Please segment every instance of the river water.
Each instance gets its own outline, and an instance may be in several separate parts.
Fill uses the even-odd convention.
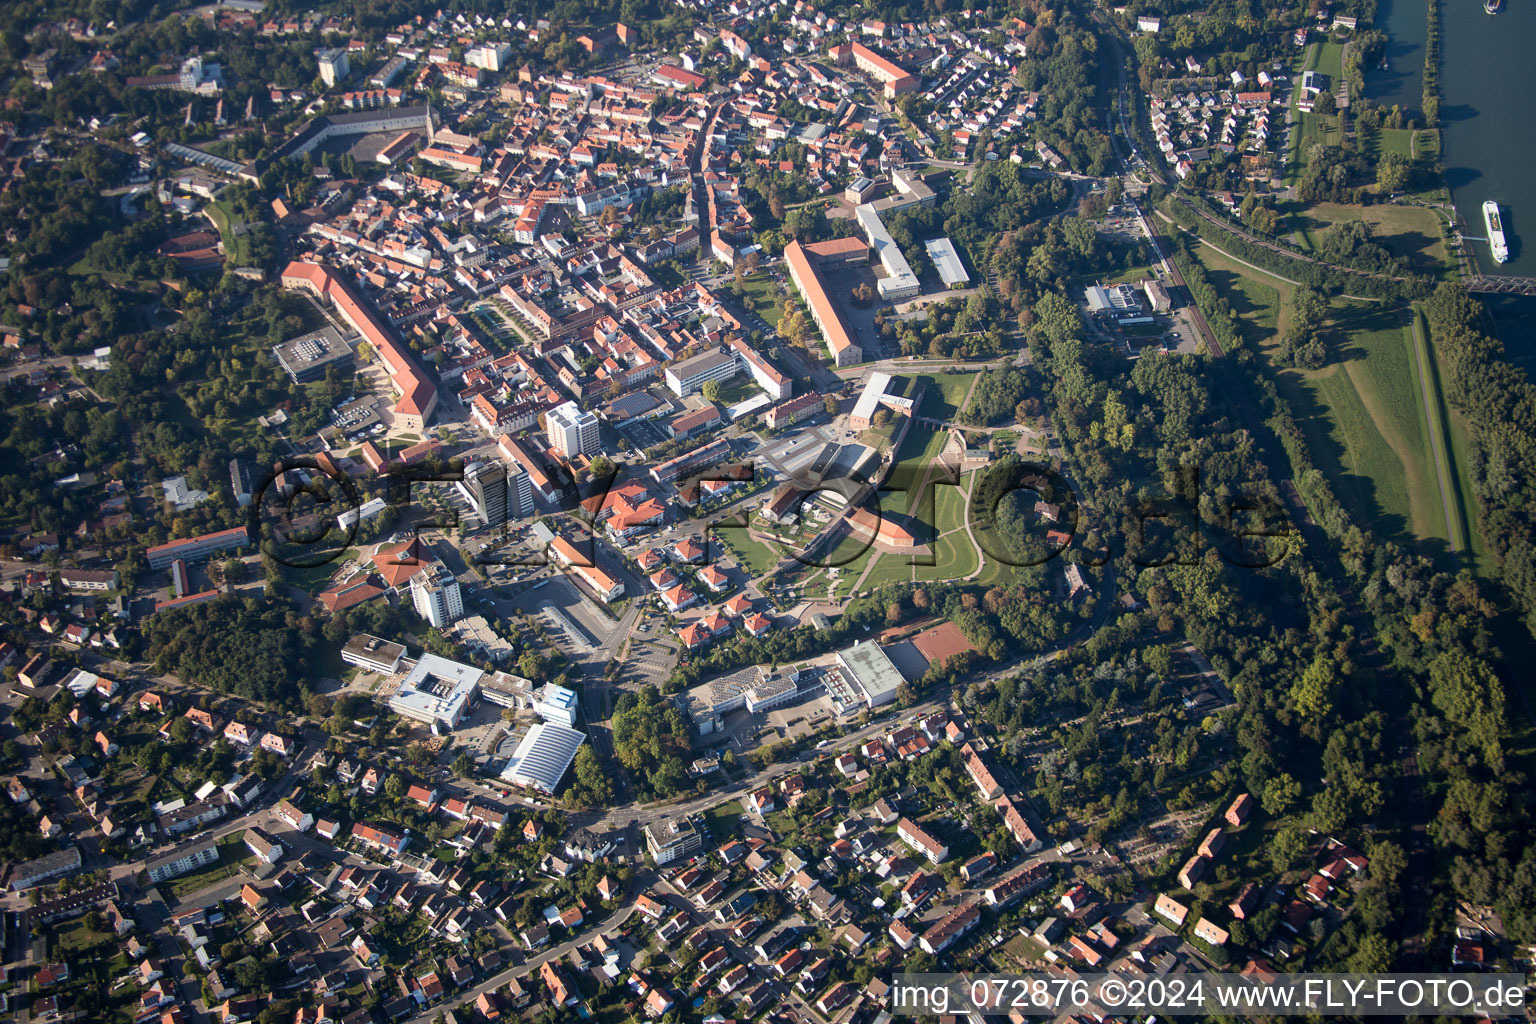
[[[1505,0],[1499,14],[1486,15],[1479,0],[1441,0],[1441,109],[1445,172],[1467,236],[1483,238],[1486,234],[1480,207],[1490,197],[1500,204],[1512,258],[1501,266],[1492,260],[1486,241],[1468,243],[1482,272],[1536,278],[1536,136],[1529,111],[1536,98],[1536,0]],[[1390,37],[1387,71],[1368,70],[1365,95],[1378,103],[1419,111],[1427,15],[1424,0],[1381,0],[1377,21]],[[1510,356],[1530,370],[1536,369],[1536,299],[1499,299],[1488,303]]]

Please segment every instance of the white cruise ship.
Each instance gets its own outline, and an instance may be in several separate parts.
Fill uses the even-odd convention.
[[[1502,222],[1498,205],[1494,200],[1488,200],[1483,205],[1483,212],[1493,257],[1495,261],[1502,264],[1509,259],[1509,251],[1502,226]]]

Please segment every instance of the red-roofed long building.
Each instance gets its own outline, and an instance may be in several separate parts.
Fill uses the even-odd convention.
[[[836,366],[852,365],[863,361],[863,352],[848,330],[837,304],[832,298],[827,283],[820,270],[823,260],[845,261],[855,256],[855,248],[841,244],[851,240],[837,239],[839,245],[831,251],[825,251],[826,242],[803,247],[798,241],[791,241],[784,251],[791,278],[800,292],[825,340]],[[853,238],[859,258],[867,260],[867,247]]]
[[[337,313],[369,343],[388,371],[392,385],[399,396],[394,412],[394,426],[421,431],[430,420],[438,402],[437,388],[377,314],[359,297],[341,274],[326,265],[294,260],[282,271],[281,280],[283,287],[308,291],[320,300],[331,302]]]
[[[891,99],[921,86],[921,79],[873,50],[855,41],[849,46],[847,52],[856,66],[882,84],[885,97]]]

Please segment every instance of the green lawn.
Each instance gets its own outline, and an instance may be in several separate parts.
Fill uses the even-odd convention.
[[[1371,128],[1361,127],[1358,131],[1362,152],[1374,159],[1388,152],[1398,153],[1406,157],[1412,158],[1414,154],[1414,137],[1417,130],[1409,129]]]
[[[845,577],[850,571],[852,566],[857,565],[861,571],[873,546],[868,539],[845,532],[835,545],[821,550],[810,560],[814,566],[841,569]]]
[[[776,283],[769,274],[763,273],[747,278],[744,283],[741,300],[744,305],[776,329],[781,318],[781,308],[775,293]]]
[[[1305,70],[1316,70],[1328,75],[1336,85],[1342,76],[1342,67],[1344,44],[1330,39],[1325,39],[1309,45]]]
[[[942,535],[963,527],[966,513],[967,497],[964,487],[945,484],[933,488],[934,499],[933,504],[936,535]]]
[[[872,590],[886,583],[905,583],[912,579],[912,562],[913,556],[907,553],[882,552],[864,580],[863,590]]]
[[[947,421],[954,419],[959,413],[977,373],[921,375],[915,379],[925,387],[923,400],[918,411],[919,415]]]
[[[1231,260],[1202,242],[1195,248],[1195,255],[1205,267],[1213,284],[1230,302],[1244,340],[1255,348],[1272,341],[1281,330],[1281,320],[1284,315],[1284,304],[1293,289],[1292,285],[1267,275],[1263,275]]]
[[[966,533],[962,530],[940,538],[934,548],[934,565],[919,565],[915,567],[916,579],[920,581],[954,580],[964,578],[976,570],[980,558]]]
[[[779,562],[781,555],[767,544],[749,537],[746,530],[715,528],[714,535],[754,577],[761,576]]]
[[[882,491],[881,497],[882,509],[904,515],[920,507],[914,500],[942,450],[948,433],[915,423],[908,432],[898,453],[897,463],[887,480],[888,491]]]
[[[1082,280],[1083,285],[1098,283],[1107,287],[1118,284],[1140,285],[1144,281],[1155,276],[1155,270],[1149,264],[1128,269],[1116,271],[1112,273],[1096,275]]]
[[[1378,305],[1336,300],[1328,331],[1335,358],[1316,372],[1285,368],[1278,363],[1279,344],[1288,312],[1283,306],[1292,286],[1225,259],[1203,244],[1194,253],[1206,267],[1213,285],[1232,305],[1245,336],[1258,343],[1309,442],[1313,457],[1351,513],[1387,536],[1445,540],[1446,529],[1405,315]]]
[[[738,837],[741,833],[740,815],[745,811],[739,800],[731,800],[706,810],[704,815],[713,840],[718,844],[722,844],[730,839]]]
[[[891,441],[900,425],[904,422],[906,417],[903,413],[891,416],[891,420],[882,427],[872,427],[861,434],[858,439],[859,443],[877,450],[883,453],[889,450]]]
[[[1433,210],[1419,206],[1396,204],[1380,204],[1369,206],[1322,203],[1306,206],[1291,202],[1284,209],[1290,229],[1295,231],[1304,245],[1317,249],[1326,231],[1343,222],[1360,220],[1370,225],[1377,240],[1393,254],[1408,259],[1411,269],[1418,273],[1442,275],[1452,270],[1444,240],[1441,217]]]
[[[1336,316],[1349,335],[1343,368],[1378,433],[1403,467],[1402,488],[1406,501],[1410,533],[1422,538],[1446,539],[1446,524],[1432,452],[1407,314],[1351,303]],[[1384,472],[1367,473],[1386,494],[1397,493],[1390,468]],[[1381,463],[1366,460],[1357,466],[1363,472]]]
[[[717,401],[720,405],[727,408],[762,392],[751,376],[739,376],[732,380],[720,382],[719,395]]]
[[[1434,410],[1447,436],[1448,471],[1455,501],[1452,511],[1460,520],[1461,531],[1470,555],[1480,571],[1487,572],[1493,568],[1487,549],[1477,524],[1477,501],[1467,469],[1471,464],[1471,441],[1469,428],[1463,416],[1445,401],[1442,389],[1446,371],[1435,348],[1427,320],[1420,308],[1415,306],[1420,335],[1429,354],[1430,367],[1433,373],[1432,394],[1438,408]]]
[[[209,204],[206,208],[209,217],[220,234],[225,247],[226,256],[231,266],[249,266],[250,258],[249,233],[242,230],[237,233],[236,228],[244,228],[244,222],[237,218],[230,202],[226,200],[219,200]]]
[[[349,560],[361,557],[361,551],[357,548],[347,548],[334,558],[318,566],[304,567],[283,566],[283,577],[292,585],[312,594],[324,588],[332,573],[337,571]],[[322,546],[299,553],[297,557],[302,560],[309,561],[319,557],[325,550]],[[345,532],[338,529],[335,533],[336,538],[345,538]]]
[[[942,450],[946,437],[946,432],[934,429],[920,423],[913,423],[906,435],[896,457],[898,463],[911,463],[925,465],[932,461]]]
[[[232,876],[240,870],[243,860],[253,859],[244,845],[240,832],[219,841],[220,862],[206,868],[160,883],[168,900],[174,902],[188,895]],[[247,855],[243,858],[237,856],[242,852]]]

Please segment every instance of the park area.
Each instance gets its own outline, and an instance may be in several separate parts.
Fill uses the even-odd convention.
[[[938,461],[949,433],[914,424],[903,444],[890,480],[905,489],[882,492],[882,513],[911,517],[915,534],[931,553],[917,555],[868,549],[844,567],[844,578],[852,577],[850,589],[867,570],[858,589],[865,592],[887,582],[931,581],[963,579],[975,573],[981,561],[964,527],[971,476],[951,484],[950,470]],[[968,392],[974,373],[924,378],[927,390],[922,414],[952,418]],[[845,538],[845,555],[857,552],[854,538]]]
[[[1282,393],[1306,435],[1311,453],[1337,495],[1361,522],[1370,522],[1381,534],[1399,539],[1446,543],[1448,530],[1419,377],[1421,353],[1411,329],[1411,314],[1370,303],[1335,299],[1325,329],[1333,355],[1328,364],[1314,371],[1282,366],[1279,345],[1289,327],[1288,301],[1294,285],[1238,263],[1202,243],[1195,251],[1219,294],[1230,303],[1246,340],[1264,353]],[[1465,539],[1467,498],[1458,471],[1467,448],[1456,439],[1457,422],[1451,422],[1447,478],[1453,481],[1452,529]],[[1434,428],[1444,432],[1451,415],[1433,385]],[[1432,381],[1438,379],[1438,367],[1430,366]]]
[[[965,403],[976,377],[977,372],[962,372],[921,375],[915,379],[924,389],[923,399],[917,415],[949,422],[956,420]]]
[[[1330,203],[1302,204],[1291,200],[1280,209],[1286,218],[1284,222],[1296,241],[1312,250],[1319,250],[1327,231],[1347,221],[1363,221],[1371,228],[1374,239],[1392,254],[1406,259],[1414,273],[1440,276],[1451,273],[1452,265],[1448,259],[1441,216],[1432,208],[1402,204],[1381,204],[1364,206]]]

